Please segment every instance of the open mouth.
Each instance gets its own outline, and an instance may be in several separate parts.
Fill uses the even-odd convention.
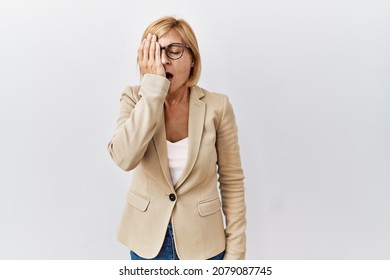
[[[168,80],[172,80],[173,76],[173,74],[169,72],[166,72],[166,77]]]

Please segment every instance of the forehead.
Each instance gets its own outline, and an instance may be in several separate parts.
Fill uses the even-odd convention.
[[[168,44],[177,43],[184,43],[182,38],[178,31],[172,28],[166,33],[158,39],[159,44],[163,47],[170,45]]]

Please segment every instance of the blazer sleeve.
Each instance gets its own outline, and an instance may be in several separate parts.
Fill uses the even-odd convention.
[[[218,163],[219,185],[221,192],[222,206],[224,214],[226,218],[226,228],[225,232],[227,240],[224,259],[245,259],[246,249],[246,210],[244,194],[244,176],[241,163],[238,140],[238,132],[234,112],[227,96],[224,96],[223,111],[220,124],[217,130],[217,140],[216,144],[218,156]]]
[[[151,74],[145,74],[142,80],[138,94],[136,88],[128,86],[122,94],[120,102],[120,114],[117,123],[117,127],[113,136],[108,145],[108,150],[114,162],[125,171],[133,170],[139,163],[143,157],[148,145],[152,138],[155,132],[158,119],[161,115],[165,98],[169,88],[170,82],[164,77]]]

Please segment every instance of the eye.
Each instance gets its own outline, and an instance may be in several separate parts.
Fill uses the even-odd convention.
[[[181,48],[177,46],[172,46],[168,48],[168,50],[171,54],[172,53],[176,54],[181,52]]]

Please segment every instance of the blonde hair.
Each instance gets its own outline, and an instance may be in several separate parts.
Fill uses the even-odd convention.
[[[183,19],[177,19],[173,17],[169,16],[165,16],[152,22],[146,29],[143,34],[141,41],[146,38],[149,33],[156,35],[158,39],[163,36],[173,28],[180,34],[185,44],[189,46],[192,54],[193,62],[193,66],[191,69],[189,77],[187,84],[190,87],[196,85],[199,80],[201,71],[201,61],[199,49],[196,37],[194,32],[188,22]]]

